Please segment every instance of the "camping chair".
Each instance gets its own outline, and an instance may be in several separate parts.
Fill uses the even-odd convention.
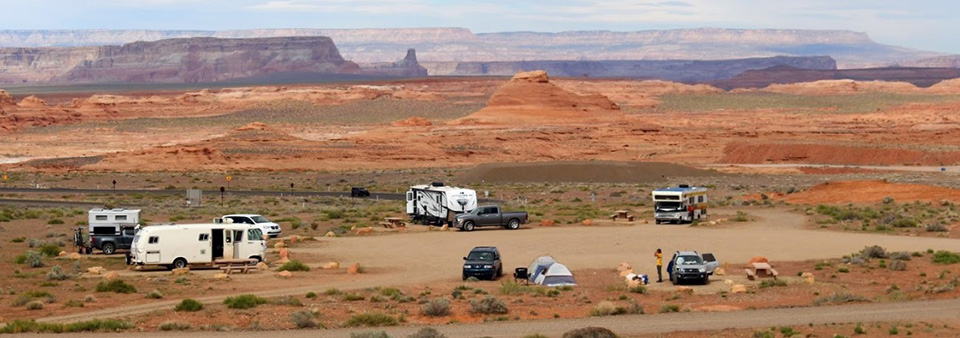
[[[527,268],[519,267],[521,268],[516,268],[514,273],[513,275],[515,279],[515,283],[516,282],[520,283],[521,279],[524,284],[529,284],[529,275],[528,270]]]

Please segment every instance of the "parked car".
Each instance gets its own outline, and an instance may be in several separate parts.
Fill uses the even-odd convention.
[[[352,187],[351,190],[351,197],[357,198],[360,197],[368,197],[370,196],[370,192],[366,189],[362,187]]]
[[[233,223],[251,224],[261,229],[263,236],[269,236],[270,238],[274,238],[278,237],[282,234],[282,230],[278,224],[271,221],[261,215],[253,214],[234,214],[232,215],[225,215],[218,219],[214,219],[215,223],[227,223],[228,218]]]
[[[467,257],[463,257],[464,263],[462,273],[462,279],[465,280],[471,277],[494,280],[498,278],[502,275],[502,265],[500,252],[496,247],[488,246],[480,246],[472,249]]]
[[[95,233],[90,236],[91,243],[93,248],[100,250],[105,254],[114,254],[118,249],[123,250],[129,250],[138,229],[134,227],[125,227],[120,230],[120,234],[99,234]]]
[[[528,213],[524,211],[501,212],[500,206],[491,205],[493,206],[481,206],[464,214],[457,215],[455,219],[455,226],[464,231],[473,231],[476,227],[491,226],[502,226],[508,229],[513,230],[518,229],[520,225],[528,222]]]
[[[702,256],[696,251],[676,251],[667,266],[668,276],[673,284],[679,284],[684,281],[691,280],[698,282],[700,284],[707,284],[709,281],[709,276],[713,274],[714,269],[718,266],[718,262],[714,258],[713,254],[707,253]]]

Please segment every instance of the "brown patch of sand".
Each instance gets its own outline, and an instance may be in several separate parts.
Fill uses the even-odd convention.
[[[891,197],[898,202],[911,202],[915,201],[928,202],[938,202],[944,200],[956,202],[960,201],[960,190],[920,184],[913,184],[893,183],[876,180],[863,180],[859,181],[852,181],[830,182],[815,186],[803,192],[773,197],[794,204],[837,204],[860,203],[880,203],[887,197]]]

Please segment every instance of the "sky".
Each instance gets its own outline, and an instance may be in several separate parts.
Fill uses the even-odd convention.
[[[924,50],[960,54],[960,1],[950,0],[618,0],[603,1],[583,0],[486,0],[460,1],[438,0],[81,0],[1,0],[0,7],[5,13],[0,21],[0,29],[118,29],[215,30],[266,28],[386,28],[409,27],[465,27],[475,32],[601,30],[623,31],[711,27],[728,28],[835,29],[865,32],[876,42]]]

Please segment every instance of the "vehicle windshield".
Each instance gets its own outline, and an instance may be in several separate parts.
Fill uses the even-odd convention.
[[[468,255],[467,260],[474,261],[492,261],[494,260],[494,256],[493,252],[472,252]]]
[[[471,210],[466,213],[473,215],[478,215],[481,209],[482,208],[478,208]]]
[[[680,202],[657,202],[656,205],[656,210],[663,210],[667,211],[678,210],[682,207]]]
[[[698,256],[679,256],[677,259],[677,264],[680,265],[699,265],[703,263],[702,259]]]
[[[259,229],[248,229],[248,240],[253,241],[259,241],[263,240],[262,233],[263,232]]]
[[[252,216],[253,221],[257,223],[269,223],[270,221],[264,217],[262,216]]]

